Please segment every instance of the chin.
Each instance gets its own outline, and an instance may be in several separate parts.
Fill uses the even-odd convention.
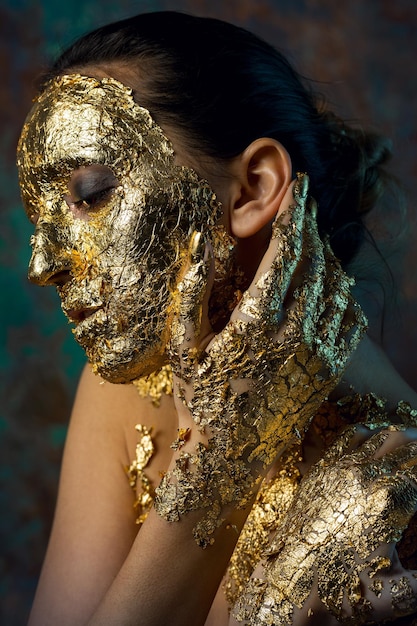
[[[157,346],[153,346],[146,351],[140,353],[136,347],[134,353],[130,350],[120,351],[111,350],[107,345],[105,350],[97,350],[97,346],[86,350],[87,356],[94,373],[98,374],[105,380],[114,384],[129,384],[136,380],[159,370],[166,363],[165,342],[161,342]]]

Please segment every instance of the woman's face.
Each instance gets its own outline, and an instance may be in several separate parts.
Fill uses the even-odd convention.
[[[74,337],[85,350],[96,371],[111,382],[127,382],[153,370],[162,362],[169,331],[170,304],[180,270],[186,257],[191,233],[196,229],[208,234],[221,215],[220,206],[208,184],[189,168],[176,165],[171,144],[146,110],[135,104],[129,89],[114,80],[68,75],[52,81],[33,107],[23,129],[18,148],[18,166],[24,207],[36,228],[31,242],[33,250],[29,268],[29,279],[42,285],[56,284],[61,298],[63,311],[74,324]]]

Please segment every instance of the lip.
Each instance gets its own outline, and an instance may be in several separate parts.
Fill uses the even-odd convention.
[[[98,306],[93,307],[75,308],[68,309],[64,309],[66,314],[74,323],[79,323],[90,317],[95,313],[103,307]]]

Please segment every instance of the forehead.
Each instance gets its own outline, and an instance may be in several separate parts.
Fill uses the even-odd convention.
[[[18,148],[18,169],[30,169],[33,173],[34,168],[53,170],[56,165],[61,168],[64,162],[73,167],[90,163],[107,163],[119,160],[128,155],[132,157],[147,150],[159,158],[173,159],[173,150],[171,144],[162,131],[154,122],[149,112],[134,101],[131,89],[111,78],[98,79],[74,74],[58,77],[49,83],[30,112],[23,129]]]

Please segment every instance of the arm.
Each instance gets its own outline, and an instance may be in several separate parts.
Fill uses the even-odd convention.
[[[175,626],[191,623],[195,626],[203,625],[259,483],[278,448],[285,446],[292,437],[300,437],[299,427],[305,430],[317,406],[337,381],[337,373],[343,369],[351,348],[347,335],[354,327],[356,321],[345,321],[345,312],[349,305],[349,282],[340,274],[340,282],[325,278],[322,265],[323,249],[319,247],[317,255],[311,250],[318,242],[309,216],[309,232],[292,228],[289,244],[289,257],[277,262],[265,280],[256,283],[223,335],[208,345],[207,352],[211,358],[212,370],[198,360],[200,346],[194,339],[195,310],[202,306],[201,292],[187,291],[187,280],[183,284],[186,306],[181,310],[172,355],[177,376],[177,395],[175,399],[181,427],[192,430],[182,449],[175,453],[158,495],[160,516],[153,509],[131,545],[118,552],[118,560],[86,611],[67,623],[98,625],[132,625],[160,626],[163,622]],[[232,396],[243,394],[247,398],[248,385],[242,383],[249,371],[255,383],[249,390],[257,389],[254,398],[266,403],[252,406],[255,413],[261,406],[263,419],[255,423],[248,422],[244,402],[218,404],[216,410],[212,410],[218,389],[211,384],[220,375],[220,391],[233,387]],[[204,468],[201,485],[204,493],[201,501],[197,484],[199,467],[194,457],[197,445],[204,459],[220,463],[213,468],[221,471],[223,457],[230,472],[226,497],[221,493],[222,481],[217,482],[216,473]],[[296,275],[299,289],[292,285],[294,296],[283,317],[281,306],[303,251],[296,244],[301,234],[311,262],[301,263],[301,274]],[[257,395],[262,389],[261,378],[252,376],[259,368],[274,385],[282,384],[290,391],[291,403],[285,394]],[[176,507],[170,495],[179,485],[180,500],[191,487],[192,508],[177,506],[179,521],[173,523],[167,520]],[[283,253],[281,234],[279,228],[266,256],[261,278],[277,253]],[[308,333],[320,320],[321,340],[308,343]],[[227,341],[231,328],[237,330],[238,346],[243,340],[243,353]],[[204,261],[198,258],[185,278],[202,271],[204,285]],[[239,436],[240,446],[234,448],[235,425],[248,435],[246,439]],[[279,283],[279,297],[274,289],[275,277],[284,275],[288,283]],[[214,543],[203,550],[195,541],[196,527],[199,542],[207,545],[206,539],[215,538]],[[234,472],[237,467],[241,468],[246,479],[242,482]],[[273,429],[281,410],[283,428]],[[332,259],[327,256],[328,270],[335,275]],[[260,338],[267,350],[254,351]],[[200,533],[202,523],[210,520],[208,531]],[[236,478],[238,497],[229,488]],[[321,307],[323,291],[329,306]],[[247,422],[229,420],[231,409],[233,419],[243,417]],[[76,487],[74,483],[72,504],[76,503]],[[273,307],[266,312],[267,325],[262,307]],[[220,425],[216,418],[224,418],[227,422]],[[310,307],[310,314],[302,316],[306,307]],[[181,467],[192,470],[181,475]],[[334,357],[337,363],[336,370],[332,370]],[[263,315],[253,318],[253,311]],[[190,464],[183,454],[190,454]],[[116,471],[113,464],[107,471]],[[232,372],[233,384],[228,378]]]
[[[307,195],[305,185],[299,183],[294,197],[290,188],[286,200],[294,211],[288,227],[279,219],[270,246],[251,289],[225,329],[212,341],[200,313],[204,306],[208,269],[201,245],[194,241],[190,251],[190,264],[179,287],[178,311],[174,319],[171,357],[175,374],[175,398],[180,427],[188,434],[178,445],[168,472],[157,491],[156,507],[148,517],[116,579],[91,621],[90,625],[113,624],[157,626],[167,622],[174,626],[191,623],[195,626],[204,624],[206,616],[262,477],[279,452],[304,431],[318,406],[337,380],[355,343],[355,325],[361,319],[354,314],[349,292],[350,283],[319,240],[313,214],[306,211]],[[291,281],[297,272],[297,286]],[[312,328],[317,329],[317,335],[311,336]],[[348,310],[352,320],[344,319]]]
[[[154,428],[155,442],[158,448],[148,473],[156,485],[160,470],[168,467],[171,451],[168,444],[175,436],[176,428],[169,397],[158,410],[148,400],[140,398],[136,390],[131,386],[105,384],[86,367],[81,378],[72,414],[64,453],[56,512],[47,553],[30,619],[30,626],[84,624],[102,599],[128,554],[137,532],[133,508],[133,495],[124,470],[134,457],[136,441],[135,424],[139,422]],[[166,419],[162,429],[159,421],[162,413]]]

